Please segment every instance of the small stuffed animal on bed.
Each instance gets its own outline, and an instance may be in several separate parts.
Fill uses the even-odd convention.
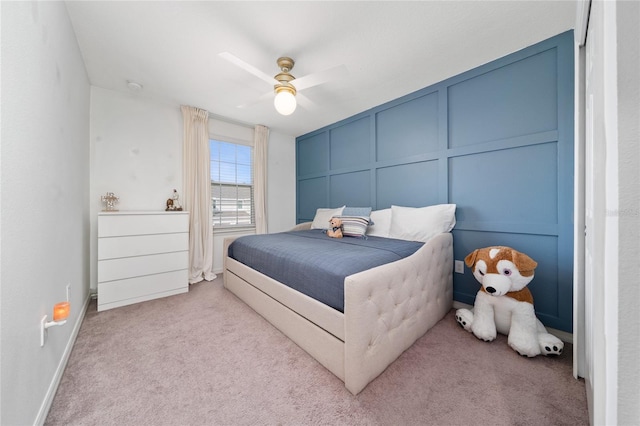
[[[327,234],[329,237],[336,238],[342,238],[343,236],[343,225],[341,219],[334,217],[333,217],[329,220],[330,226],[328,230],[327,229]]]
[[[466,265],[471,268],[475,278],[482,286],[476,297],[473,310],[461,309],[456,310],[456,319],[460,326],[472,333],[478,338],[485,341],[493,341],[496,337],[496,332],[507,335],[509,346],[521,355],[529,357],[534,357],[540,354],[549,355],[558,355],[562,353],[564,345],[562,341],[548,332],[535,314],[532,294],[527,286],[534,277],[534,273],[537,263],[527,255],[505,246],[495,246],[475,250],[465,258]]]

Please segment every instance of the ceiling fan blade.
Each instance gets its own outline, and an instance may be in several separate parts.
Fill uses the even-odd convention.
[[[268,92],[261,95],[261,96],[254,100],[246,103],[245,104],[237,105],[237,108],[246,108],[252,106],[256,104],[264,101],[270,98],[273,98],[274,94],[273,90]]]
[[[332,80],[336,80],[348,76],[348,71],[345,64],[334,67],[315,73],[311,74],[295,79],[292,83],[297,90],[301,90],[325,83]]]
[[[232,54],[228,52],[219,53],[219,56],[246,71],[263,80],[267,83],[271,85],[278,84],[278,81],[273,78],[273,77],[268,75],[257,68],[249,64]]]
[[[297,92],[296,97],[298,104],[306,110],[311,111],[313,111],[317,109],[317,105],[307,97],[301,93]]]

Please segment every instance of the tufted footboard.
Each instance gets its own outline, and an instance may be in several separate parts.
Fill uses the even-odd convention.
[[[351,393],[357,394],[448,312],[452,308],[453,292],[453,250],[452,235],[448,233],[436,236],[410,257],[347,277],[345,281],[345,385]]]

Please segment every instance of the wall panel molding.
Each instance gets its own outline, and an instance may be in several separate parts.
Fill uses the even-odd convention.
[[[547,326],[568,332],[572,331],[573,245],[573,183],[574,167],[573,112],[574,72],[573,32],[569,31],[390,102],[297,138],[297,222],[312,220],[317,208],[367,204],[376,209],[388,208],[393,204],[417,207],[440,203],[457,203],[457,224],[454,230],[454,257],[460,260],[476,248],[492,245],[508,245],[528,254],[539,263],[536,276],[529,286],[534,295],[537,313]],[[454,300],[473,305],[479,285],[467,269],[464,274],[454,274]],[[307,194],[313,187],[317,194]]]

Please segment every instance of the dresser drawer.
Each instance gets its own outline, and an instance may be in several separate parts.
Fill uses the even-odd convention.
[[[189,217],[187,213],[134,214],[123,214],[116,213],[112,214],[103,214],[98,217],[98,238],[118,236],[136,235],[159,234],[188,232]]]
[[[188,233],[171,233],[169,234],[158,234],[134,236],[112,237],[102,238],[98,239],[98,260],[113,259],[126,257],[146,255],[188,250],[189,238]]]
[[[128,278],[186,269],[188,264],[188,251],[181,252],[167,253],[143,256],[102,260],[98,262],[98,282],[113,281]]]
[[[159,274],[149,275],[140,277],[106,282],[98,284],[99,297],[98,300],[98,311],[104,310],[158,298],[188,292],[188,270],[180,270]]]

